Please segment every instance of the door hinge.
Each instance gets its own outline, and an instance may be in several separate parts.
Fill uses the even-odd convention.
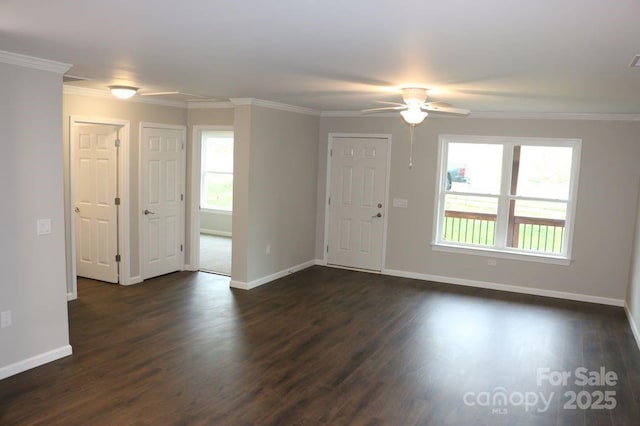
[[[116,139],[115,142],[115,147],[120,147],[121,145],[121,141],[120,139]]]
[[[184,201],[184,194],[181,194],[181,201]]]
[[[121,255],[119,254],[118,253],[115,257],[115,261],[117,262],[121,262]]]
[[[327,244],[326,250],[327,254],[329,251],[329,247]]]
[[[331,149],[330,149],[330,156],[331,158],[333,154],[333,150]]]
[[[331,205],[331,198],[329,197],[328,201],[328,205]]]
[[[183,252],[183,246],[181,243],[180,247],[180,251]]]
[[[116,205],[120,205],[121,204],[121,200],[120,197],[116,197],[114,200],[114,204]]]

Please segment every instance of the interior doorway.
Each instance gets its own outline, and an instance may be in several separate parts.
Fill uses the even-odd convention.
[[[233,161],[234,139],[233,129],[229,127],[205,127],[195,126],[194,131],[194,165],[199,164],[193,168],[198,170],[198,175],[193,177],[197,182],[197,191],[193,191],[194,197],[197,201],[197,214],[193,221],[195,229],[195,237],[197,241],[194,247],[197,257],[196,269],[201,271],[215,273],[221,275],[231,276],[232,252],[233,185]]]
[[[69,126],[69,174],[70,178],[68,220],[70,227],[68,237],[70,242],[68,255],[71,269],[68,285],[68,300],[77,299],[77,277],[80,276],[110,283],[129,284],[128,233],[129,226],[128,213],[128,148],[129,121],[120,120],[71,116]]]

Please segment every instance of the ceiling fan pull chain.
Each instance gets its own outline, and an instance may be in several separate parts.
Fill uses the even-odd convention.
[[[409,165],[410,170],[412,167],[412,156],[413,146],[414,132],[415,126],[414,124],[410,124],[410,146]]]

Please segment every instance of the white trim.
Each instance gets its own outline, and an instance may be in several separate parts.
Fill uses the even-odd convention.
[[[190,234],[190,257],[188,261],[193,270],[199,270],[200,264],[200,246],[199,235],[201,231],[200,212],[201,172],[202,133],[208,131],[229,131],[234,132],[235,139],[235,130],[233,125],[193,125],[191,133],[191,142],[192,146],[191,153],[191,184],[189,191],[191,198],[190,214],[191,220],[191,227],[188,231]],[[233,211],[231,211],[232,219],[233,221]]]
[[[73,295],[75,294],[72,292],[68,292],[67,295],[67,301],[77,300],[77,295]]]
[[[17,362],[4,367],[0,368],[0,380],[40,366],[65,357],[72,355],[72,349],[71,345],[66,345],[61,347]]]
[[[387,236],[388,226],[390,185],[391,169],[392,139],[392,134],[347,133],[333,132],[328,134],[328,142],[326,155],[327,157],[327,164],[325,176],[325,188],[324,211],[325,222],[324,225],[323,257],[322,261],[326,266],[328,263],[328,255],[326,247],[329,242],[329,208],[328,201],[330,196],[331,168],[333,142],[335,138],[370,138],[385,139],[387,142],[387,164],[385,188],[385,196],[384,205],[386,210],[383,219],[382,251],[381,270],[384,269],[386,262]]]
[[[63,74],[69,70],[73,65],[65,63],[24,55],[6,51],[0,50],[0,63],[3,63],[18,66],[34,69],[52,72],[59,74]]]
[[[230,282],[230,287],[240,289],[246,290],[250,290],[257,287],[294,273],[308,268],[317,264],[315,259],[303,263],[280,271],[275,273],[249,282],[245,282],[232,280]]]
[[[327,266],[326,262],[322,259],[315,259],[314,262],[315,265],[322,266]]]
[[[637,344],[639,349],[640,349],[640,331],[637,324],[636,323],[627,303],[625,301],[624,307],[630,326],[632,333]]]
[[[187,107],[189,109],[234,109],[234,104],[229,101],[186,101]]]
[[[127,284],[122,283],[122,285],[133,285],[141,283],[144,281],[141,276],[142,275],[138,275],[134,276],[131,276]]]
[[[141,281],[144,281],[145,271],[145,261],[146,255],[145,236],[143,232],[142,214],[143,208],[143,192],[144,177],[142,172],[143,168],[142,166],[147,156],[143,156],[144,150],[143,132],[145,128],[173,130],[181,131],[182,141],[184,145],[181,156],[180,188],[183,195],[182,206],[180,213],[180,218],[181,222],[179,228],[181,231],[180,239],[184,248],[181,253],[180,270],[184,270],[186,262],[186,229],[185,231],[187,209],[186,194],[186,184],[187,168],[186,154],[188,146],[187,131],[187,127],[183,125],[168,124],[149,122],[140,122],[138,139],[139,143],[138,158],[138,169],[139,173],[138,186],[138,205],[139,229],[138,236],[139,258],[139,268]]]
[[[232,236],[232,232],[215,230],[211,229],[203,228],[200,229],[200,234],[212,235],[213,236],[227,237],[231,238]]]
[[[494,119],[514,119],[537,120],[569,120],[592,121],[640,121],[640,114],[596,113],[574,113],[546,112],[542,113],[538,112],[483,112],[479,111],[470,113],[469,118]]]
[[[621,114],[613,113],[609,114],[601,113],[557,113],[519,112],[491,112],[476,111],[471,112],[469,116],[463,117],[452,115],[440,115],[436,114],[430,115],[427,121],[436,118],[446,118],[444,119],[457,118],[492,119],[501,119],[546,120],[569,120],[592,121],[640,121],[640,114]],[[364,118],[387,117],[400,117],[398,113],[388,113],[364,114],[359,111],[321,111],[320,117],[337,118],[343,117],[352,118],[357,117]]]
[[[120,102],[129,102],[149,104],[157,105],[180,108],[187,108],[187,103],[182,101],[168,100],[157,97],[141,96],[135,96],[126,100],[122,100],[114,97],[109,90],[105,89],[105,90],[81,87],[67,84],[63,84],[63,94],[68,95],[74,95],[108,99]]]
[[[320,112],[314,109],[270,101],[252,98],[230,98],[231,103],[235,106],[241,106],[248,105],[267,108],[285,111],[289,112],[300,113],[315,116],[320,116]]]
[[[620,307],[624,306],[624,300],[587,295],[582,294],[520,286],[482,281],[450,277],[389,269],[385,269],[381,272],[386,275],[429,281],[495,290],[525,294],[569,300],[616,306]]]
[[[72,285],[71,300],[77,299],[76,246],[74,206],[73,161],[72,155],[73,135],[73,125],[78,124],[86,124],[105,125],[119,127],[119,136],[121,143],[118,158],[119,177],[118,182],[118,191],[121,201],[119,208],[119,215],[118,238],[119,243],[118,252],[121,256],[121,260],[119,268],[119,283],[123,285],[130,285],[130,267],[131,263],[130,254],[130,198],[129,194],[130,184],[130,122],[126,120],[98,117],[71,115],[69,119],[69,156],[68,160],[69,186],[68,192],[69,196],[68,217],[71,233],[70,238],[71,246],[67,253],[71,260],[71,273],[67,280],[67,286]]]
[[[449,245],[440,243],[431,243],[432,251],[437,251],[458,254],[480,256],[491,258],[498,258],[523,261],[562,265],[567,266],[571,264],[572,259],[556,256],[544,255],[543,253],[525,252],[521,253],[513,251],[513,252],[502,249],[492,249],[488,247],[476,246]]]

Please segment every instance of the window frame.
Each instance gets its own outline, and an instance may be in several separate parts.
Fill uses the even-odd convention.
[[[231,175],[233,178],[234,172],[216,172],[205,170],[204,164],[206,163],[207,149],[206,139],[211,137],[224,138],[228,138],[232,139],[232,143],[235,143],[234,136],[234,132],[231,130],[207,130],[201,132],[200,143],[201,152],[200,173],[200,210],[207,212],[220,214],[231,215],[233,212],[233,205],[228,209],[218,209],[205,206],[204,201],[206,198],[206,193],[207,189],[205,183],[207,174],[226,175]]]
[[[448,135],[439,135],[437,175],[436,184],[432,241],[432,250],[476,255],[568,265],[572,260],[572,250],[577,199],[582,140],[575,138],[506,137],[501,136]],[[469,193],[468,195],[497,198],[498,202],[495,227],[496,233],[493,247],[466,243],[459,243],[443,240],[445,197],[449,192],[445,188],[449,143],[497,144],[502,146],[502,169],[500,185],[500,194]],[[572,147],[572,155],[569,193],[567,199],[551,199],[512,195],[511,188],[513,169],[513,146],[524,146]],[[555,201],[566,203],[565,227],[562,244],[563,251],[559,254],[521,249],[507,246],[507,236],[510,200]],[[468,193],[452,192],[464,195]]]

